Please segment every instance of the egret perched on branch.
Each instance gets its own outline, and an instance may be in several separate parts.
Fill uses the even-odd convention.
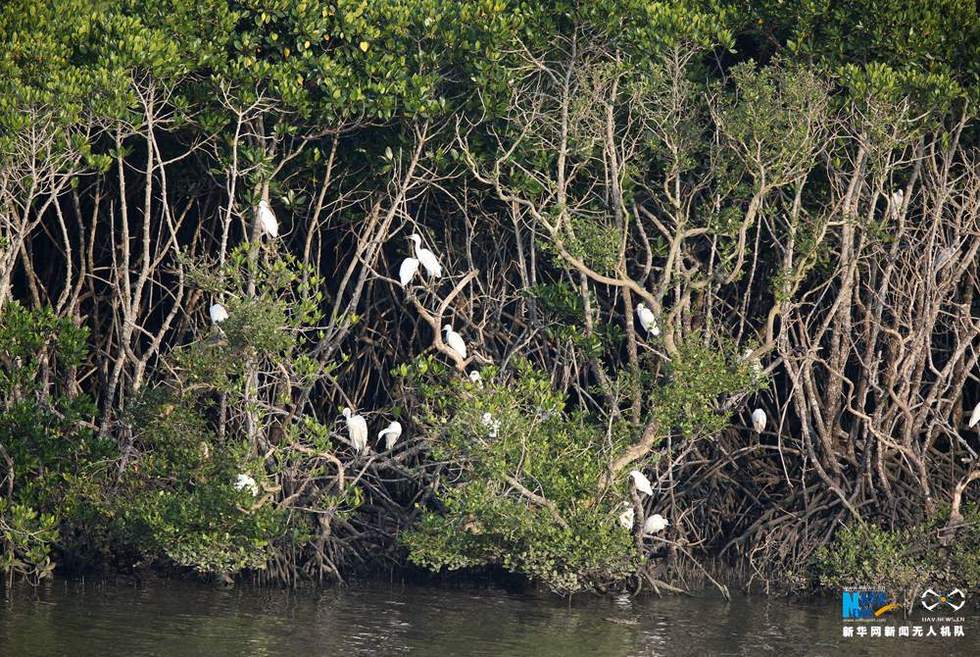
[[[971,456],[962,458],[961,461],[966,462],[977,458],[978,456],[976,452],[963,437],[958,434],[956,434],[959,441],[967,450]],[[980,402],[974,408],[968,422],[968,427],[972,429],[980,423]]]
[[[968,424],[968,428],[974,428],[980,421],[980,402],[974,408],[971,414]]]
[[[904,190],[900,188],[894,191],[893,191],[890,198],[890,202],[896,213],[903,203],[904,199]]]
[[[743,354],[743,360],[749,361],[751,367],[754,375],[757,378],[761,377],[764,371],[761,361],[758,357],[752,358],[753,349],[747,348]]]
[[[258,205],[257,212],[257,221],[262,233],[268,235],[273,238],[277,238],[279,234],[279,228],[277,220],[269,204],[266,200],[261,200]]]
[[[209,313],[212,323],[219,324],[229,318],[229,314],[226,308],[220,303],[213,303],[209,309]]]
[[[461,335],[453,330],[452,325],[444,325],[443,329],[445,333],[445,341],[447,345],[463,359],[465,360],[467,356],[467,347]]]
[[[631,503],[624,500],[623,505],[625,508],[618,517],[618,521],[622,527],[629,531],[633,529],[635,521],[635,514]]]
[[[751,415],[751,421],[753,428],[756,433],[761,433],[765,428],[767,421],[767,416],[765,411],[760,408],[756,408]]]
[[[362,415],[352,415],[352,410],[348,407],[343,408],[343,415],[346,420],[350,443],[357,451],[362,453],[366,450],[368,433],[366,421]]]
[[[645,520],[643,530],[644,534],[654,534],[663,531],[669,524],[668,520],[660,514],[653,514]]]
[[[439,278],[442,274],[442,267],[438,259],[434,253],[428,249],[421,246],[421,238],[417,233],[413,233],[408,238],[414,243],[415,251],[415,258],[419,261],[426,271],[430,278]]]
[[[660,330],[653,312],[642,302],[636,306],[636,315],[641,325],[646,332],[654,337],[659,336]]]
[[[253,497],[257,496],[259,493],[259,488],[257,482],[249,475],[241,472],[237,477],[234,483],[235,489],[240,491],[247,488]]]
[[[403,260],[399,269],[399,279],[402,287],[406,287],[412,280],[415,276],[419,268],[420,262],[417,258],[409,257]]]
[[[390,451],[394,446],[399,438],[402,434],[402,426],[399,421],[394,420],[384,429],[378,434],[378,440],[385,438],[385,444],[386,450]]]
[[[500,426],[499,420],[497,420],[488,412],[484,412],[481,417],[482,424],[488,429],[488,436],[491,438],[497,438]]]
[[[892,192],[889,199],[889,212],[893,218],[897,218],[904,200],[904,190],[899,189]]]
[[[653,496],[653,490],[650,482],[646,476],[639,470],[632,470],[629,474],[636,489],[641,492],[649,496]]]

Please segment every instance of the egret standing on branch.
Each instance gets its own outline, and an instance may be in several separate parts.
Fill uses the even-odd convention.
[[[753,351],[751,348],[747,348],[743,353],[743,360],[749,361],[754,377],[757,379],[763,375],[764,371],[761,361],[758,357],[752,358]]]
[[[389,451],[393,448],[399,438],[402,434],[402,425],[396,420],[394,420],[384,429],[378,434],[378,440],[385,438],[385,448]]]
[[[240,491],[243,490],[248,489],[252,496],[254,497],[258,495],[260,491],[257,482],[250,475],[243,473],[238,474],[234,483],[235,489]]]
[[[213,324],[219,324],[228,319],[229,314],[226,308],[220,303],[215,303],[210,306],[209,311],[210,318]]]
[[[756,408],[751,415],[751,421],[753,428],[756,433],[761,433],[765,428],[767,421],[767,416],[764,410],[760,408]]]
[[[642,302],[636,306],[636,314],[639,321],[646,333],[655,337],[659,336],[660,330],[653,312]]]
[[[361,454],[366,450],[368,433],[367,425],[365,419],[360,415],[352,415],[352,410],[348,407],[343,408],[343,415],[345,418],[351,445]]]
[[[631,503],[624,500],[623,505],[624,509],[618,517],[618,521],[623,528],[630,531],[632,530],[635,522],[635,514]]]
[[[893,217],[897,217],[901,209],[904,199],[904,189],[899,189],[892,192],[889,201],[889,208]]]
[[[980,402],[974,408],[969,419],[968,426],[970,428],[974,428],[980,421]]]
[[[663,531],[669,524],[668,520],[658,513],[659,514],[654,514],[648,517],[644,523],[643,530],[644,534],[654,534]]]
[[[633,482],[633,484],[637,490],[649,496],[653,496],[653,490],[649,480],[640,470],[632,470],[629,474]]]
[[[492,414],[488,412],[484,412],[481,416],[481,422],[488,430],[488,436],[491,438],[497,438],[500,427],[500,422],[492,416]]]
[[[399,269],[399,278],[402,288],[406,287],[412,280],[415,276],[419,268],[420,262],[417,258],[409,257],[403,260]]]
[[[262,233],[276,239],[279,234],[279,228],[277,220],[269,204],[266,200],[261,200],[258,205],[257,212],[257,222]]]
[[[452,325],[445,325],[443,329],[445,333],[445,341],[449,348],[459,355],[461,359],[466,359],[468,353],[466,345],[461,335],[453,330]]]
[[[421,246],[421,238],[417,233],[413,233],[408,237],[414,243],[415,258],[419,261],[426,271],[430,278],[437,279],[441,277],[442,273],[442,267],[438,259],[434,253],[428,249]]]

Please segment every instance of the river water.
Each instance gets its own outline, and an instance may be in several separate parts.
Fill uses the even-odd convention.
[[[0,593],[0,657],[260,657],[267,656],[312,657],[378,655],[583,657],[757,655],[815,656],[848,655],[930,657],[980,656],[980,618],[967,615],[964,638],[842,638],[839,600],[793,601],[762,596],[740,597],[728,602],[714,596],[696,597],[641,598],[577,596],[570,602],[543,594],[515,594],[496,589],[378,583],[303,592],[250,588],[222,589],[180,582],[164,582],[140,587],[59,580],[34,593],[21,589]],[[900,617],[888,622],[897,625],[914,623]],[[975,600],[966,608],[976,610]]]

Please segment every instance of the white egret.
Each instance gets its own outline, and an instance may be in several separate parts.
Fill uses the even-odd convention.
[[[478,384],[483,380],[479,371],[474,370],[469,373],[468,377],[471,383]]]
[[[442,274],[442,267],[436,255],[430,250],[421,246],[421,238],[417,233],[413,233],[408,238],[414,243],[415,251],[415,256],[427,272],[430,278],[439,278]]]
[[[262,233],[268,235],[273,238],[277,238],[279,234],[279,228],[277,220],[269,204],[266,200],[260,200],[257,211],[257,221]]]
[[[968,428],[974,428],[980,421],[980,402],[974,408],[971,414],[968,424]]]
[[[639,470],[634,470],[629,473],[629,475],[632,479],[633,483],[637,490],[649,496],[653,496],[653,490],[650,482],[646,476]]]
[[[259,493],[259,488],[257,482],[250,475],[243,473],[238,474],[234,484],[235,489],[239,491],[243,490],[247,488],[253,497],[257,496]]]
[[[659,336],[660,330],[653,312],[642,302],[636,306],[636,315],[641,325],[646,332],[654,337]]]
[[[399,438],[402,434],[402,426],[399,421],[393,420],[389,425],[378,434],[378,440],[385,438],[385,444],[386,450],[391,450],[394,446]]]
[[[619,522],[622,527],[629,531],[633,529],[635,521],[635,514],[631,503],[623,501],[623,505],[625,508],[618,517]]]
[[[643,530],[644,534],[653,534],[661,532],[669,525],[669,521],[660,514],[654,514],[648,517],[644,523]]]
[[[767,416],[765,411],[760,408],[756,408],[751,415],[751,421],[753,428],[756,433],[761,433],[765,428],[767,421]]]
[[[343,408],[343,415],[346,420],[350,443],[359,452],[364,452],[367,447],[367,441],[368,433],[366,421],[362,415],[352,415],[352,410],[348,407]]]
[[[893,191],[889,198],[889,203],[888,210],[892,218],[896,219],[900,213],[904,198],[904,190],[900,189]]]
[[[399,279],[402,287],[406,287],[412,281],[419,269],[420,262],[417,258],[408,257],[403,260],[399,269]]]
[[[484,412],[481,417],[482,424],[488,429],[488,436],[492,438],[497,438],[500,426],[499,420],[494,419],[490,412]]]
[[[220,303],[213,303],[209,309],[209,313],[212,323],[219,324],[229,318],[229,314],[226,308]]]
[[[761,377],[764,371],[761,361],[758,357],[752,358],[753,349],[747,348],[743,354],[743,360],[749,361],[751,367],[754,375],[757,378]]]
[[[890,202],[894,212],[898,212],[902,205],[904,200],[904,189],[898,189],[893,191],[890,198]]]
[[[466,345],[461,335],[453,330],[452,325],[444,325],[443,329],[445,333],[445,341],[447,345],[463,359],[466,359],[468,353]]]

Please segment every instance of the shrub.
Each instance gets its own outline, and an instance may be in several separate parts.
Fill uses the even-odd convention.
[[[495,566],[525,575],[562,594],[602,587],[635,571],[635,555],[630,534],[616,523],[616,509],[621,497],[594,499],[606,466],[607,435],[588,422],[584,414],[565,411],[563,397],[555,393],[546,376],[521,362],[514,380],[495,382],[493,368],[485,368],[481,383],[462,381],[433,360],[421,359],[400,373],[415,378],[422,396],[414,420],[429,440],[434,459],[450,463],[451,472],[437,489],[438,505],[425,509],[418,525],[400,536],[412,562],[432,570]],[[613,426],[610,438],[618,445],[626,439],[625,427]]]
[[[92,431],[95,408],[88,397],[77,392],[73,381],[74,371],[86,355],[86,330],[63,318],[57,318],[50,309],[27,310],[15,302],[6,304],[0,317],[0,473],[0,570],[9,574],[19,573],[35,583],[53,572],[55,546],[71,551],[73,536],[81,532],[70,531],[98,520],[90,513],[98,497],[108,459],[115,454],[115,446]]]
[[[980,509],[974,504],[964,511],[965,525],[951,545],[943,547],[938,540],[939,531],[945,526],[949,514],[939,513],[929,521],[908,528],[889,530],[870,524],[851,525],[839,531],[831,544],[817,549],[811,567],[817,585],[824,588],[835,589],[857,586],[869,586],[885,590],[899,599],[909,609],[923,589],[931,585],[954,585],[964,589],[975,589],[980,583]]]
[[[130,410],[131,417],[139,419],[141,429],[133,448],[137,451],[135,464],[127,469],[119,490],[109,504],[117,539],[123,544],[132,546],[150,560],[163,557],[178,565],[192,568],[200,573],[230,575],[247,568],[258,569],[264,566],[273,539],[282,532],[282,519],[263,487],[264,480],[260,463],[250,458],[247,442],[241,439],[219,440],[195,405],[158,389],[147,392]],[[260,492],[256,495],[245,486],[240,491],[235,485],[238,474],[247,474],[257,482]]]

